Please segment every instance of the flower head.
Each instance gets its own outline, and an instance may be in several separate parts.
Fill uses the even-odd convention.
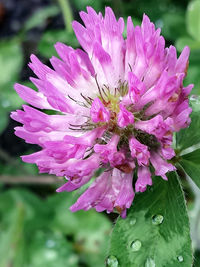
[[[24,139],[28,143],[39,145],[42,149],[37,153],[21,157],[25,162],[36,163],[40,171],[65,177],[67,181],[57,192],[75,190],[88,183],[95,175],[97,170],[101,168],[103,172],[99,175],[71,208],[72,211],[94,208],[99,212],[105,210],[109,212],[118,211],[122,217],[126,217],[126,209],[130,207],[134,197],[134,192],[145,192],[147,185],[152,186],[151,176],[155,174],[167,180],[166,173],[176,168],[168,161],[175,155],[172,145],[173,132],[178,131],[188,125],[190,121],[189,116],[191,112],[187,97],[193,86],[183,87],[183,80],[187,72],[189,48],[185,47],[178,60],[176,54],[176,49],[172,46],[165,48],[165,41],[148,17],[144,15],[141,27],[134,27],[130,16],[127,22],[127,38],[123,39],[124,21],[121,17],[118,21],[110,7],[106,8],[104,17],[88,6],[87,11],[80,14],[85,26],[75,21],[73,27],[78,40],[83,49],[74,49],[58,42],[55,47],[60,59],[52,57],[50,61],[53,69],[42,64],[36,56],[32,55],[30,67],[38,78],[30,78],[39,91],[34,90],[19,84],[15,84],[15,89],[20,96],[33,107],[24,105],[22,109],[12,113],[11,117],[24,125],[16,128],[15,134]],[[40,110],[53,110],[55,115],[48,115]],[[133,183],[133,175],[135,171],[137,180]]]

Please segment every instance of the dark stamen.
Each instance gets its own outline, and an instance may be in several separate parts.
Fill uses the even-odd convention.
[[[95,75],[95,79],[98,89],[100,95],[102,99],[104,104],[106,103],[105,99],[103,97],[100,86],[99,85],[97,79],[97,75]]]

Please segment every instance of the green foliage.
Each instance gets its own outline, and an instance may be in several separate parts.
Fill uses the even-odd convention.
[[[200,41],[200,15],[199,17],[200,11],[200,1],[198,0],[193,0],[195,1],[191,1],[188,6],[186,19],[188,32],[194,39]]]
[[[199,142],[200,144],[200,130],[199,132],[200,126],[200,119],[199,112],[197,112],[193,111],[190,117],[191,117],[191,122],[188,128],[184,129],[177,133],[177,148],[180,150],[182,150],[198,144]]]
[[[74,48],[80,47],[79,46],[79,44],[76,38],[74,33],[70,33],[65,31],[65,30],[50,30],[46,32],[45,32],[40,41],[38,46],[38,50],[40,53],[42,55],[48,58],[50,58],[54,55],[55,56],[57,56],[56,49],[55,51],[54,44],[57,42],[61,42],[73,47]]]
[[[190,83],[194,84],[194,88],[192,89],[192,93],[195,94],[199,94],[200,92],[200,83],[199,66],[199,62],[197,62],[191,58],[189,65],[188,72],[187,76],[184,82],[185,85],[192,84]],[[192,51],[191,57],[194,53],[194,56],[197,54],[193,52]],[[199,54],[197,57],[199,58]]]
[[[193,112],[196,112],[194,113],[198,112],[199,114],[200,110],[200,96],[196,95],[192,95],[190,98],[190,105],[192,108]]]
[[[22,54],[21,49],[19,43],[16,39],[12,39],[10,40],[5,40],[0,42],[0,67],[1,71],[3,70],[0,77],[0,90],[4,90],[2,89],[9,84],[10,86],[18,77],[18,75],[22,66]]]
[[[0,79],[0,117],[1,115],[0,124],[0,133],[3,131],[7,124],[8,120],[8,112],[19,107],[23,102],[17,95],[13,88],[13,84],[15,83],[18,78],[18,76],[22,67],[23,60],[21,48],[19,43],[17,39],[13,39],[9,40],[0,41],[0,68],[1,72]]]
[[[200,168],[200,149],[197,149],[192,152],[186,154],[182,156],[183,159],[187,161],[190,161],[196,165],[199,165]]]
[[[78,0],[74,0],[73,3],[73,4],[79,12],[80,11],[85,11],[87,6],[92,6],[96,11],[100,11],[103,8],[102,1],[90,0],[86,0],[82,1]]]
[[[103,266],[103,263],[107,248],[107,244],[106,240],[107,234],[110,230],[110,223],[103,215],[90,210],[85,217],[85,212],[72,213],[68,210],[69,206],[75,200],[68,197],[70,196],[64,193],[52,196],[46,201],[39,199],[36,195],[26,190],[19,189],[15,190],[10,190],[0,194],[0,258],[1,258],[0,267],[5,267],[11,264],[15,267],[42,267],[47,265],[51,267],[58,266],[78,267],[80,262],[84,263],[87,267],[99,266]]]
[[[200,189],[200,148],[199,150],[200,144],[200,130],[199,132],[200,126],[200,101],[198,96],[194,96],[190,98],[190,104],[193,110],[192,114],[191,115],[191,123],[188,128],[182,130],[178,133],[176,134],[177,140],[176,138],[177,144],[177,149],[179,152],[180,157],[179,160],[180,165],[181,165],[186,173],[196,184]]]
[[[200,41],[196,41],[187,36],[184,37],[185,36],[180,37],[176,42],[176,47],[179,52],[181,52],[186,45],[190,47],[191,50],[199,50],[200,48]]]
[[[193,88],[193,93],[198,94],[200,93],[200,83],[199,68],[200,56],[199,58],[200,52],[200,15],[199,17],[200,9],[200,2],[199,0],[195,0],[190,2],[187,8],[186,13],[185,22],[186,20],[186,27],[187,33],[186,31],[182,33],[182,36],[178,35],[175,43],[178,51],[181,52],[186,45],[190,47],[191,51],[190,62],[190,66],[189,66],[187,78],[185,80],[185,84],[194,83],[195,85],[194,90]]]
[[[54,5],[50,6],[48,6],[35,11],[31,17],[26,21],[24,27],[24,31],[27,31],[35,27],[40,26],[41,28],[41,26],[49,17],[53,17],[59,14],[60,10],[58,6]]]
[[[105,257],[107,250],[108,243],[107,240],[107,235],[110,229],[110,225],[109,221],[105,219],[105,217],[97,213],[92,210],[86,212],[84,211],[80,211],[77,213],[72,213],[66,209],[76,201],[74,197],[70,199],[68,195],[68,203],[66,197],[66,193],[62,193],[51,197],[47,200],[49,206],[54,209],[55,207],[55,214],[52,221],[50,223],[50,227],[55,231],[61,231],[67,235],[74,234],[74,240],[80,253],[82,256],[90,266],[99,266],[103,265],[103,261],[102,261]]]
[[[175,41],[177,38],[182,36],[186,34],[186,30],[184,14],[183,12],[166,12],[162,17],[162,21],[163,25],[162,29],[162,33],[165,37],[168,40]]]
[[[184,46],[188,45],[192,51],[200,50],[200,19],[199,15],[200,11],[200,1],[198,0],[193,0],[195,1],[191,1],[188,6],[186,12],[186,23],[187,33],[183,34],[182,35],[176,42],[176,46],[178,50],[179,51],[181,51],[182,50]]]
[[[184,266],[192,266],[192,258],[191,243],[190,239],[188,218],[181,187],[175,173],[170,173],[168,183],[159,177],[155,177],[153,187],[144,193],[136,195],[133,205],[129,212],[126,220],[118,219],[117,223],[113,231],[111,238],[111,245],[109,253],[117,258],[119,264],[115,266],[129,266],[135,267],[142,266],[166,266],[170,267],[179,266],[180,262],[184,262]],[[110,264],[109,266],[114,266]]]
[[[77,267],[78,265],[78,256],[73,252],[73,248],[71,243],[68,242],[64,236],[59,233],[55,233],[42,231],[37,231],[32,240],[31,241],[29,248],[29,256],[28,263],[29,261],[29,266],[36,267],[43,267],[47,265],[50,267],[61,266]]]
[[[197,251],[194,256],[194,266],[192,267],[200,267],[200,251]]]
[[[9,175],[13,176],[30,175],[37,175],[38,173],[38,168],[33,164],[27,164],[22,161],[20,157],[16,158],[17,159],[9,157],[11,158],[8,159],[9,163],[8,164],[2,163],[0,161],[0,175]],[[28,177],[27,178],[28,180]]]
[[[189,176],[196,184],[200,189],[200,149],[198,149],[192,152],[182,156],[180,162],[181,165],[185,171]]]
[[[17,267],[24,266],[25,262],[26,253],[24,253],[25,247],[26,247],[24,235],[25,226],[29,221],[33,225],[36,220],[35,215],[35,207],[42,208],[41,203],[32,195],[28,195],[24,192],[19,190],[14,190],[1,194],[0,199],[0,216],[1,218],[0,227],[2,230],[0,234],[0,252],[1,262],[0,266],[3,267],[7,266],[10,264]],[[43,213],[38,212],[38,216]],[[30,228],[33,230],[33,227]]]
[[[6,112],[4,112],[3,108],[0,108],[0,118],[1,116],[0,123],[0,133],[3,132],[3,131],[6,127],[8,123],[8,117]]]

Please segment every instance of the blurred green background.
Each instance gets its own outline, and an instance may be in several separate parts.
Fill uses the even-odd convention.
[[[147,14],[157,27],[161,27],[167,46],[174,44],[179,54],[185,45],[189,45],[191,50],[189,69],[185,84],[191,83],[195,84],[192,94],[198,95],[200,91],[200,0],[191,1],[185,0],[94,0],[0,0],[0,192],[0,267],[58,267],[62,266],[71,267],[81,266],[86,267],[100,267],[105,265],[105,259],[109,244],[109,235],[112,229],[112,224],[116,218],[116,215],[99,214],[94,211],[70,213],[68,208],[77,198],[80,192],[56,194],[55,190],[64,180],[44,175],[38,176],[37,167],[21,162],[20,155],[27,154],[38,150],[37,146],[30,146],[13,135],[13,128],[18,124],[9,118],[10,111],[20,108],[23,102],[14,91],[13,85],[16,81],[32,87],[28,79],[32,74],[27,65],[31,53],[36,54],[45,63],[49,65],[48,58],[56,54],[53,46],[56,41],[63,42],[75,48],[79,45],[72,31],[71,24],[72,19],[80,20],[78,12],[85,9],[88,4],[96,10],[104,13],[105,6],[111,6],[117,17],[123,16],[126,22],[127,16],[131,15],[135,25],[141,23],[143,13]],[[191,232],[195,254],[194,267],[200,267],[200,193],[194,184],[189,184],[187,180],[183,180],[184,187],[188,205],[191,224]]]

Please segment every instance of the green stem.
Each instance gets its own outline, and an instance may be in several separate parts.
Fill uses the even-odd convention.
[[[23,203],[21,202],[17,202],[16,205],[16,211],[15,220],[12,224],[11,228],[10,229],[10,234],[11,238],[10,240],[9,251],[8,264],[4,266],[13,266],[13,265],[23,243],[23,231],[24,227],[25,211],[25,207]]]
[[[61,8],[61,12],[62,10],[65,25],[66,31],[70,33],[73,31],[72,26],[71,24],[73,20],[73,16],[71,8],[68,0],[58,0],[58,2]]]

